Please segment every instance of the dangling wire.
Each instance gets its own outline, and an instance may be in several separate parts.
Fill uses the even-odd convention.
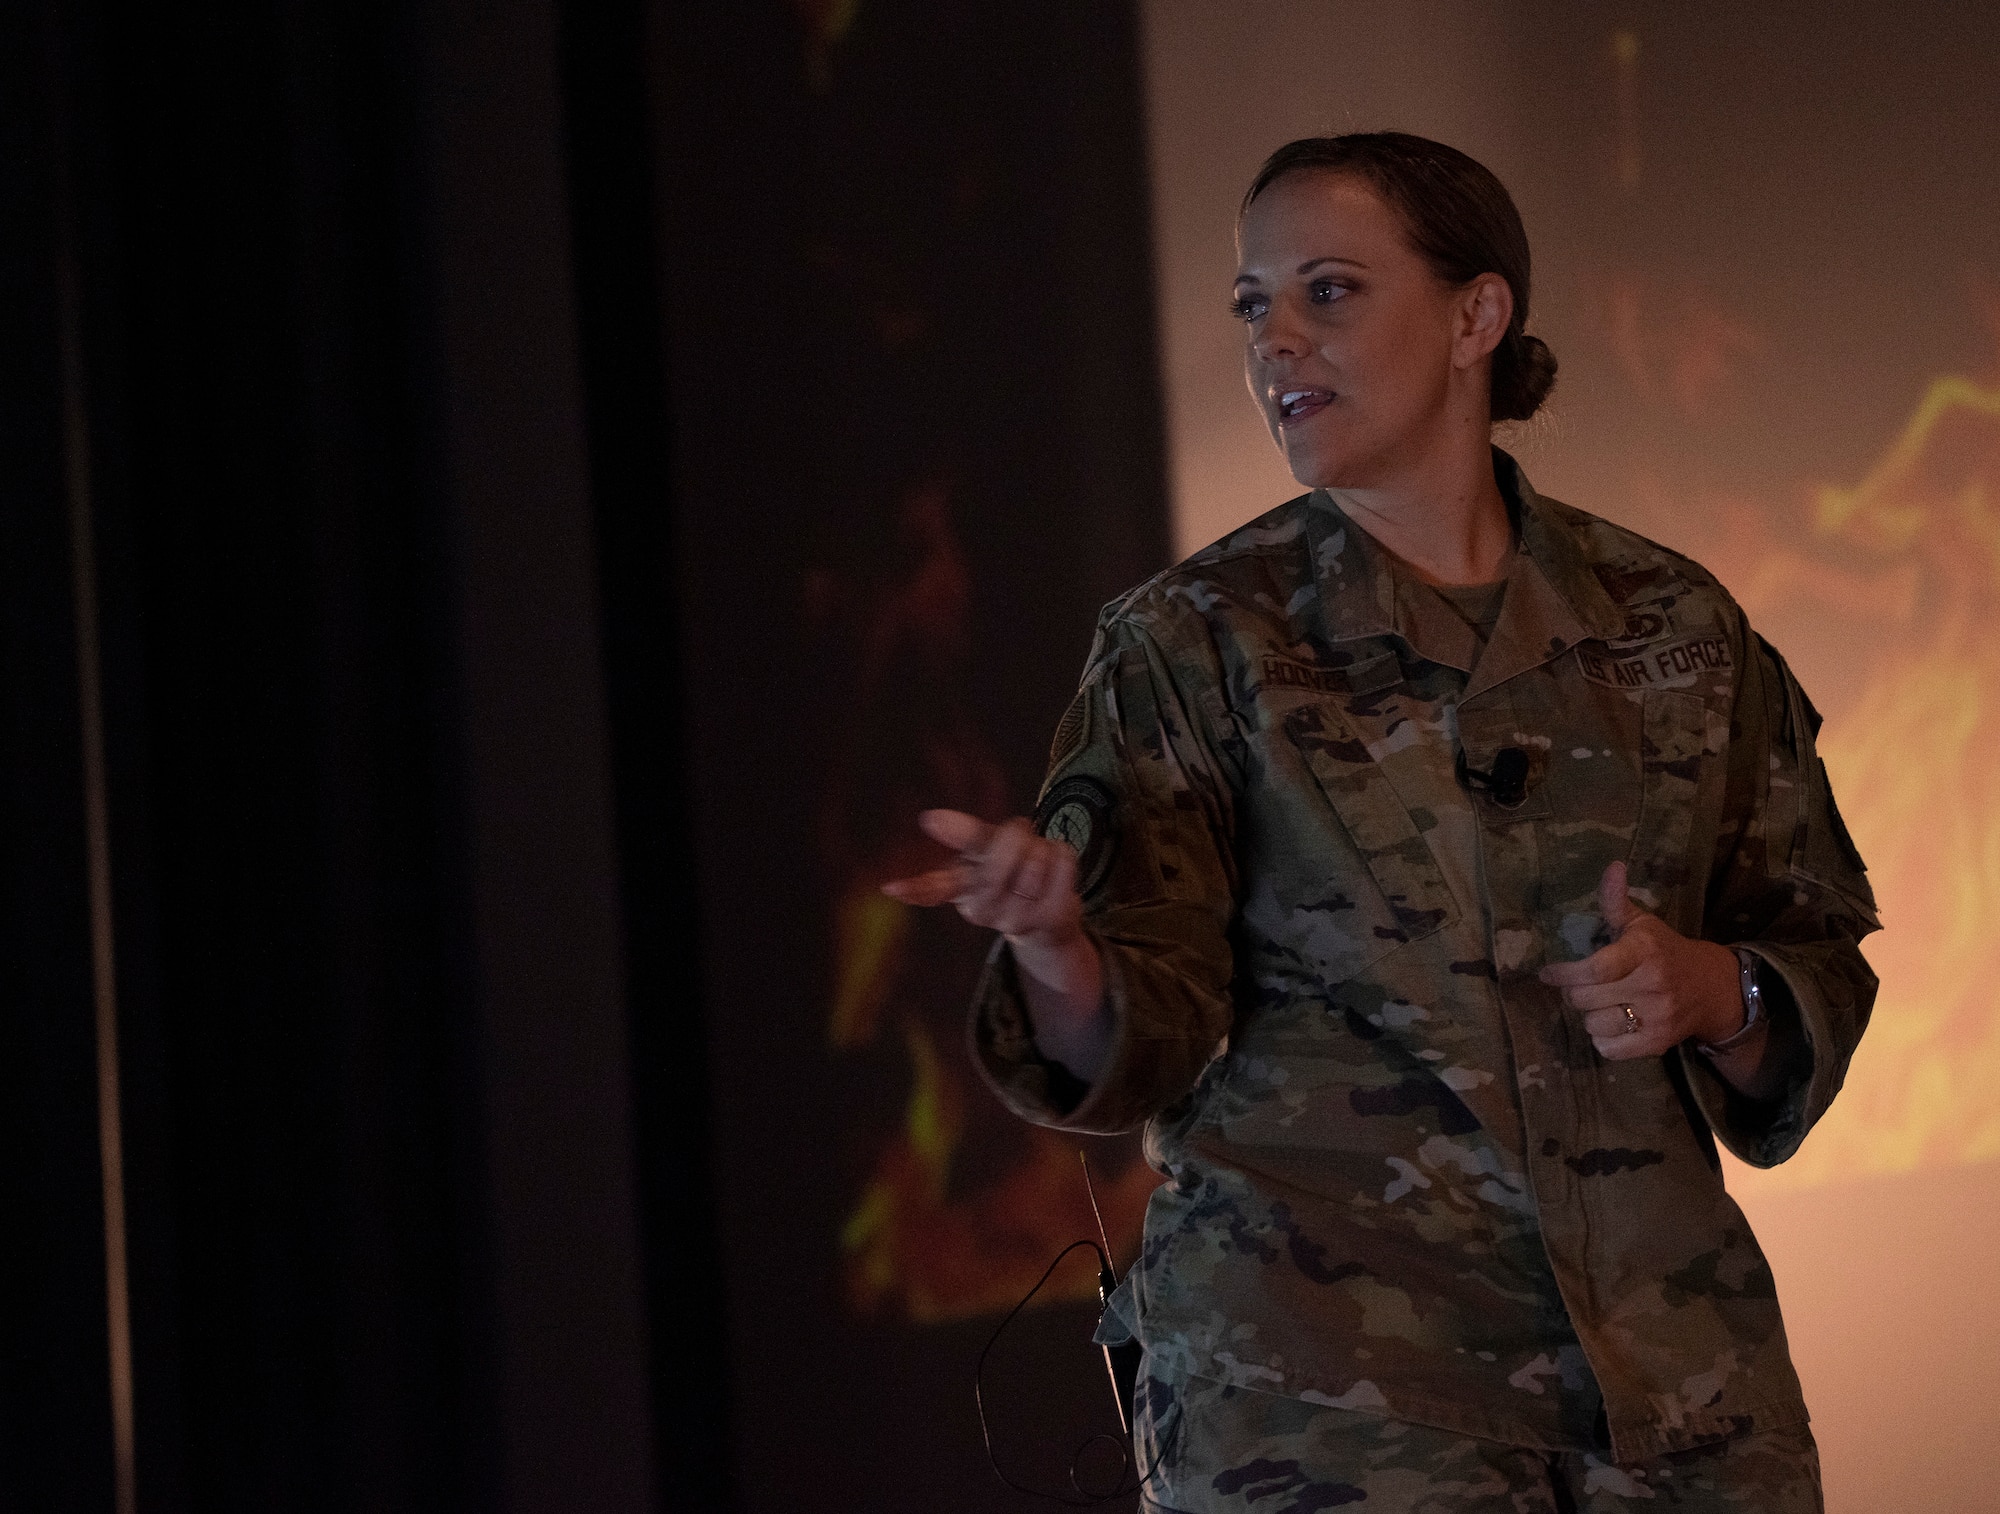
[[[1096,1255],[1101,1275],[1114,1275],[1107,1251],[1094,1240],[1075,1240],[1056,1255],[1034,1285],[997,1326],[980,1352],[975,1367],[974,1390],[981,1431],[989,1463],[999,1481],[1014,1491],[1073,1508],[1090,1508],[1141,1492],[1157,1472],[1179,1431],[1179,1418],[1175,1420],[1173,1431],[1156,1449],[1151,1465],[1141,1472],[1135,1467],[1130,1437],[1122,1438],[1101,1432],[1084,1441],[1073,1454],[1066,1470],[1073,1493],[1034,1487],[1016,1481],[1002,1469],[994,1450],[983,1395],[983,1372],[988,1356],[1008,1327],[1026,1309],[1064,1260],[1077,1250],[1088,1249]],[[1120,1465],[1115,1486],[1107,1492],[1093,1493],[1080,1482],[1080,1464],[1086,1452],[1101,1441],[1111,1441],[1118,1449]],[[1127,1484],[1128,1475],[1137,1472],[1136,1478]]]

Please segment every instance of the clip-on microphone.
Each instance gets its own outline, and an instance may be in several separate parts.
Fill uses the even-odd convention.
[[[1463,787],[1485,789],[1494,803],[1504,808],[1514,808],[1525,801],[1531,764],[1528,753],[1519,747],[1509,746],[1500,749],[1495,755],[1491,769],[1483,772],[1469,768],[1463,748],[1458,753],[1455,766],[1457,779]]]

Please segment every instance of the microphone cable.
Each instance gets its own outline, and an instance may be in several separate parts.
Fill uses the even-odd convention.
[[[1016,1492],[1071,1508],[1092,1508],[1142,1492],[1158,1471],[1178,1437],[1181,1421],[1177,1415],[1169,1432],[1158,1444],[1150,1466],[1142,1470],[1135,1464],[1132,1433],[1137,1413],[1136,1379],[1130,1405],[1126,1401],[1110,1346],[1104,1348],[1107,1369],[1126,1433],[1121,1439],[1104,1431],[1090,1437],[1075,1449],[1066,1468],[1071,1492],[1027,1485],[1010,1476],[1000,1465],[994,1446],[985,1403],[983,1376],[988,1357],[1008,1328],[1036,1297],[1062,1263],[1075,1251],[1087,1249],[1096,1254],[1100,1300],[1106,1306],[1118,1280],[1105,1242],[1088,1239],[1075,1240],[1058,1252],[1032,1287],[997,1325],[978,1355],[974,1373],[974,1397],[988,1462],[999,1481]],[[1099,1442],[1110,1442],[1118,1451],[1119,1467],[1113,1488],[1095,1493],[1083,1484],[1081,1462]],[[1094,1213],[1098,1209],[1085,1158],[1084,1173]],[[1096,1213],[1101,1237],[1105,1229],[1100,1212]]]

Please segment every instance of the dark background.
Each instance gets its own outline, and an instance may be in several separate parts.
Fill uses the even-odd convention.
[[[15,1284],[0,1304],[0,1506],[44,1511],[114,1507],[71,510],[75,479],[94,541],[115,926],[140,1509],[1019,1509],[984,1466],[969,1383],[991,1310],[925,1324],[900,1297],[857,1302],[840,1234],[909,1100],[911,1035],[939,1045],[964,1096],[950,1202],[1005,1174],[1017,1133],[966,1077],[953,1028],[983,944],[947,918],[908,929],[878,1036],[830,1042],[837,906],[901,859],[916,806],[951,798],[997,812],[1027,806],[1098,605],[1166,560],[1135,21],[1129,6],[710,3],[7,4],[0,8],[0,1033],[0,1242]],[[999,1449],[1044,1483],[1109,1416],[1081,1304],[1030,1314],[996,1365]]]
[[[814,26],[815,9],[718,2],[667,11],[658,110],[686,699],[726,1268],[732,1296],[735,1430],[748,1508],[1021,1509],[983,1468],[969,1375],[994,1314],[913,1326],[901,1291],[855,1306],[836,1243],[902,1113],[913,1074],[906,1036],[928,1037],[963,1103],[967,1130],[949,1171],[953,1200],[972,1213],[1020,1154],[1018,1127],[967,1074],[959,1025],[986,940],[948,915],[914,921],[875,1033],[828,1044],[835,977],[828,905],[904,869],[920,805],[946,802],[1003,815],[1031,807],[1055,723],[1075,686],[1098,606],[1164,563],[1166,539],[1136,43],[1131,17],[1114,6],[862,4],[844,32]],[[1067,1457],[1092,1431],[1117,1428],[1081,1306],[1025,1318],[1010,1337],[994,1407],[999,1448],[1017,1475],[1062,1488]],[[1022,1292],[1061,1244],[1035,1244]],[[1100,1179],[1133,1157],[1100,1150]]]

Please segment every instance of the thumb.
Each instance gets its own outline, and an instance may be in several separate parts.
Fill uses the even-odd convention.
[[[972,814],[948,809],[934,809],[921,812],[918,818],[919,827],[927,836],[962,855],[981,851],[987,844],[994,828]]]
[[[1601,878],[1598,893],[1600,911],[1608,927],[1615,936],[1640,917],[1643,911],[1631,900],[1628,889],[1628,870],[1624,861],[1614,861],[1607,866]]]

